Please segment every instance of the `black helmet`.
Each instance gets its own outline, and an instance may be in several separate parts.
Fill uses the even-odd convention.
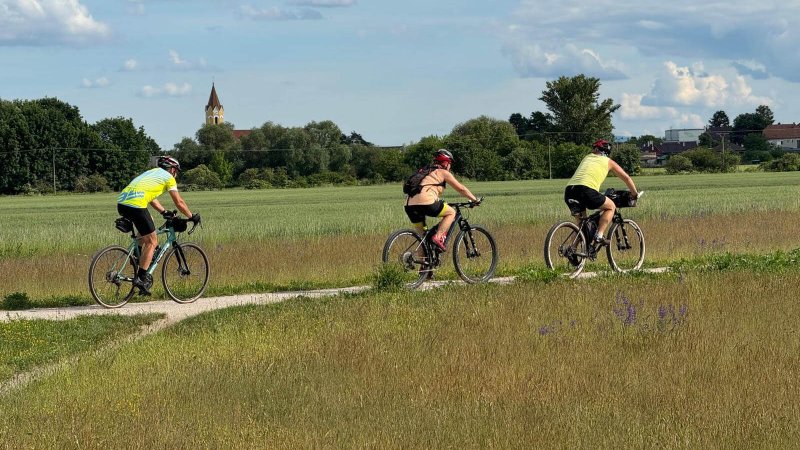
[[[611,144],[604,139],[600,139],[595,142],[592,146],[593,151],[596,151],[606,156],[610,155],[611,149]]]
[[[452,164],[454,160],[453,156],[451,152],[445,149],[439,149],[435,154],[433,160],[437,163],[442,163],[446,162]]]
[[[176,168],[179,172],[181,170],[179,162],[174,158],[170,156],[160,156],[157,162],[157,166],[165,170],[172,168]]]

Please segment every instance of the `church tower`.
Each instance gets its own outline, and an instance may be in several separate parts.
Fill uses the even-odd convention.
[[[212,83],[212,87],[209,99],[205,109],[205,124],[220,124],[224,122],[224,109],[218,98],[215,88],[214,83]]]

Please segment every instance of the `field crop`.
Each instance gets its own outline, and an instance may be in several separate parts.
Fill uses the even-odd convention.
[[[391,230],[408,226],[398,185],[378,186],[251,191],[235,190],[184,193],[190,207],[203,215],[205,227],[187,239],[200,242],[210,254],[212,272],[208,295],[305,287],[339,286],[366,283],[379,261],[383,241]],[[640,177],[636,180],[647,193],[637,208],[625,210],[625,216],[636,220],[645,231],[648,265],[714,252],[760,252],[795,249],[796,224],[800,217],[800,173],[743,173],[706,175]],[[16,291],[26,292],[39,305],[64,303],[65,296],[79,302],[90,302],[84,280],[92,254],[103,246],[118,243],[126,244],[126,237],[112,227],[116,215],[114,193],[41,197],[0,197],[0,296]],[[542,263],[541,251],[544,237],[552,223],[569,218],[562,199],[565,180],[539,180],[531,181],[467,183],[473,191],[487,197],[483,206],[470,212],[470,221],[486,225],[498,240],[500,259],[499,274],[510,274],[522,266]],[[444,278],[453,276],[450,263],[437,276]],[[620,181],[610,178],[605,185],[622,188]],[[607,267],[604,258],[588,271]],[[457,199],[448,189],[446,199]]]
[[[800,436],[800,341],[795,337],[800,305],[791,293],[800,281],[800,271],[752,274],[745,269],[637,277],[602,277],[594,280],[523,283],[507,286],[450,287],[432,292],[374,293],[321,300],[302,299],[265,307],[243,307],[205,314],[108,354],[88,355],[48,378],[0,398],[0,441],[9,447],[170,447],[484,447],[511,448],[546,447],[688,447],[785,448],[794,446]]]

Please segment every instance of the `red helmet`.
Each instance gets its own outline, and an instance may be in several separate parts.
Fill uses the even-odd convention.
[[[596,151],[602,154],[607,156],[611,151],[611,145],[607,140],[601,139],[595,142],[592,146],[593,151]]]
[[[433,160],[437,163],[448,163],[452,164],[453,160],[454,160],[453,156],[451,152],[445,149],[439,149],[435,154]]]
[[[174,158],[170,156],[160,156],[157,162],[157,166],[167,171],[169,168],[174,168],[179,171],[181,170],[179,162]]]

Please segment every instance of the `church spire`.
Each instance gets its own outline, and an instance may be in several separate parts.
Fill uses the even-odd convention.
[[[215,87],[215,85],[212,81],[212,87],[207,105],[205,109],[205,120],[206,124],[219,124],[224,122],[224,108],[220,102]]]

